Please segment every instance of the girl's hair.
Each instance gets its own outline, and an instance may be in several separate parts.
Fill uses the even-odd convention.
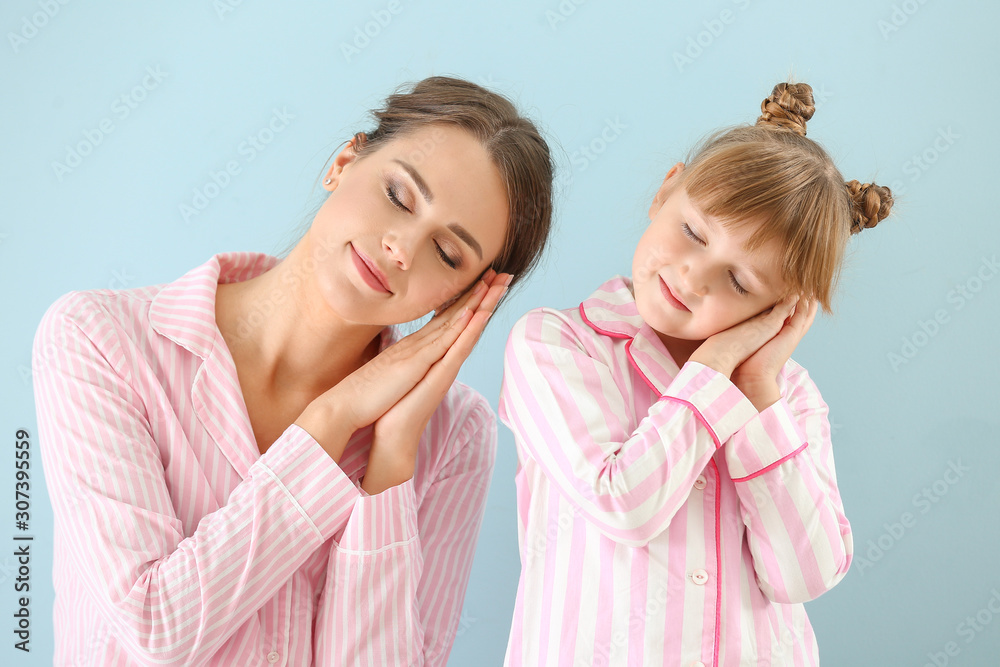
[[[506,235],[500,252],[490,266],[499,273],[510,273],[513,277],[507,292],[535,267],[545,246],[551,227],[553,165],[547,144],[532,121],[521,116],[510,100],[469,81],[436,75],[404,87],[388,97],[381,108],[371,111],[378,125],[373,131],[356,133],[355,150],[361,158],[402,135],[436,124],[446,124],[463,128],[479,140],[490,156],[500,175],[506,189],[509,215]]]
[[[808,84],[779,83],[761,105],[762,113],[754,126],[741,126],[712,134],[695,148],[680,176],[689,196],[705,213],[719,218],[724,224],[737,227],[749,224],[757,226],[747,243],[750,251],[775,238],[782,245],[781,272],[788,293],[802,293],[819,301],[827,313],[849,236],[874,226],[888,215],[894,200],[890,189],[872,183],[846,182],[823,147],[806,137],[806,122],[816,112],[811,88]]]

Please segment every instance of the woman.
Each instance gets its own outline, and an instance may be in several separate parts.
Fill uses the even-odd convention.
[[[468,82],[436,76],[388,98],[372,134],[358,133],[336,157],[323,182],[329,194],[307,233],[283,261],[258,253],[221,253],[169,285],[118,291],[75,292],[62,297],[47,312],[36,335],[34,361],[40,443],[55,519],[56,665],[232,664],[444,664],[453,642],[495,454],[495,420],[486,400],[454,379],[505,290],[532,267],[544,245],[551,216],[551,163],[546,143],[506,99]],[[436,308],[438,312],[423,329],[398,341],[392,325],[421,317]]]

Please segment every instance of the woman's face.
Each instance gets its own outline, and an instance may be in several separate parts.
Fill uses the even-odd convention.
[[[752,227],[732,229],[704,213],[690,200],[684,187],[676,181],[684,166],[678,165],[669,172],[650,209],[651,223],[637,245],[633,260],[633,286],[637,307],[644,320],[663,337],[699,341],[754,316],[779,300],[785,289],[780,272],[780,256],[777,243],[768,243],[751,254],[744,247],[753,231]]]
[[[351,144],[337,156],[324,186],[330,193],[306,235],[307,249],[317,264],[317,284],[324,300],[346,321],[386,325],[414,320],[443,305],[472,284],[500,252],[506,233],[508,214],[506,190],[496,167],[477,139],[464,130],[448,125],[431,125],[401,136],[358,159]]]

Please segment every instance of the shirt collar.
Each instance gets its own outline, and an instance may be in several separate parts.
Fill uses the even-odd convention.
[[[280,261],[276,258],[262,253],[234,252],[216,254],[203,264],[191,270],[175,281],[163,287],[152,300],[149,314],[150,324],[155,331],[202,358],[208,358],[216,343],[218,332],[215,316],[217,284],[244,281],[266,272]]]
[[[614,338],[627,339],[626,352],[632,366],[641,376],[648,386],[660,396],[664,395],[668,386],[680,370],[655,331],[645,323],[638,311],[635,301],[631,279],[618,275],[603,284],[587,299],[580,304],[579,311],[585,323],[600,334]]]

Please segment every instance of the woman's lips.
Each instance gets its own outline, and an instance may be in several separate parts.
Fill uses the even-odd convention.
[[[677,309],[686,312],[690,312],[690,309],[678,298],[675,295],[670,288],[661,277],[659,279],[661,291],[668,302]]]
[[[388,286],[388,281],[386,277],[374,262],[374,261],[357,251],[351,243],[352,259],[354,264],[359,274],[365,283],[375,290],[384,293],[392,293]]]

